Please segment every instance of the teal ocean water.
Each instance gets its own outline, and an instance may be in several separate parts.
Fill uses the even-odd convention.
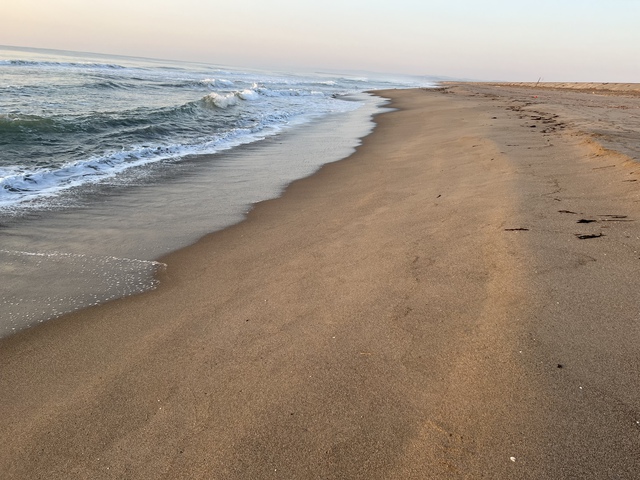
[[[358,74],[269,72],[212,65],[0,46],[0,337],[73,310],[154,287],[153,273],[164,266],[155,261],[162,254],[193,242],[204,234],[240,221],[253,203],[277,196],[289,182],[311,174],[325,163],[347,157],[373,127],[372,116],[381,110],[384,102],[363,92],[377,89],[433,86],[432,79],[427,78]]]
[[[178,161],[187,156],[209,154],[253,142],[278,133],[289,127],[332,113],[346,112],[358,108],[359,104],[343,99],[348,95],[373,89],[417,86],[426,82],[420,79],[388,80],[320,73],[304,75],[240,70],[221,66],[78,54],[51,51],[5,48],[0,48],[0,208],[28,208],[52,201],[70,188],[105,180],[116,181],[123,172],[157,162]]]

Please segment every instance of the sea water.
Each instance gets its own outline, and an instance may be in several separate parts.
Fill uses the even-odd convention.
[[[313,173],[323,164],[348,156],[373,126],[371,119],[384,102],[363,92],[376,89],[432,86],[430,78],[386,78],[352,74],[268,72],[202,64],[8,47],[0,47],[0,337],[73,310],[155,287],[155,273],[164,266],[156,261],[159,256],[196,240],[203,235],[240,221],[254,203],[278,196],[289,182]]]

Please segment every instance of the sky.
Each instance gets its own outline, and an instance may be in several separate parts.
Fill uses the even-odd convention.
[[[354,70],[440,76],[475,80],[546,81],[640,82],[640,0],[506,0],[261,0],[20,0],[4,2],[0,17],[0,45],[21,46],[204,62],[230,66],[300,70]]]

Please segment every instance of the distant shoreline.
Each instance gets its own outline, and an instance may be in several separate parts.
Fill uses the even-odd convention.
[[[636,96],[640,95],[640,83],[590,82],[544,82],[468,82],[474,84],[485,85],[503,87],[503,86],[512,87],[534,88],[541,89],[568,90],[613,95],[631,95]],[[440,82],[444,85],[460,84],[462,82]]]

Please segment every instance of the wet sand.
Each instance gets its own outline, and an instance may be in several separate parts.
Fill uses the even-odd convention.
[[[468,84],[441,89],[380,92],[399,110],[377,116],[378,127],[352,156],[291,185],[281,198],[258,204],[245,222],[211,235],[162,259],[168,266],[158,290],[88,309],[0,340],[0,434],[5,441],[0,454],[1,478],[171,478],[241,479],[254,478],[416,478],[634,478],[640,470],[640,353],[640,289],[636,287],[640,272],[640,166],[630,157],[602,145],[592,131],[606,126],[589,120],[591,93],[532,90]],[[638,98],[615,96],[615,102],[628,108],[606,109],[613,131],[622,114],[638,118]],[[624,135],[610,140],[624,150]]]

